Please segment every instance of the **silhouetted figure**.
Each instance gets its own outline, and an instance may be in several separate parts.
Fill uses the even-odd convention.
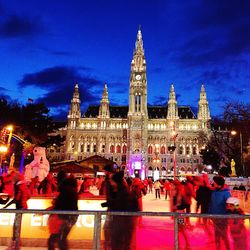
[[[52,193],[56,191],[57,187],[57,186],[51,173],[48,173],[48,174],[40,184],[38,188],[39,190],[39,194],[43,194],[48,196],[52,195]]]
[[[241,191],[246,191],[246,189],[244,185],[242,184],[244,183],[241,183],[238,189]]]
[[[38,195],[39,191],[38,193],[38,188],[40,184],[39,179],[39,177],[37,176],[33,178],[32,177],[29,187],[31,195]]]
[[[108,220],[108,224],[105,225],[109,227],[108,231],[106,227],[105,241],[110,241],[110,244],[105,244],[105,249],[120,250],[131,250],[135,249],[133,245],[134,243],[135,231],[134,233],[136,222],[136,216],[109,216]],[[111,197],[107,199],[107,205],[109,211],[139,211],[138,205],[138,201],[133,192],[131,192],[127,183],[123,177],[125,172],[121,171],[116,173],[111,176],[110,181],[112,192],[110,192]],[[110,232],[110,235],[106,234]]]
[[[155,196],[156,200],[158,197],[160,200],[160,193],[162,185],[161,184],[159,180],[156,180],[153,185],[155,190]]]
[[[112,165],[107,165],[104,167],[105,173],[105,178],[103,182],[102,183],[101,190],[100,192],[105,195],[106,195],[106,202],[104,202],[100,205],[103,207],[107,207],[107,210],[110,211],[111,207],[110,203],[111,204],[112,204],[115,194],[114,195],[114,190],[111,184],[111,179],[114,172]],[[108,215],[105,220],[104,227],[104,235],[105,239],[104,246],[105,250],[107,250],[111,249],[111,228],[110,224],[113,217]]]
[[[248,249],[247,245],[247,238],[248,238],[247,234],[247,230],[244,224],[244,220],[242,219],[241,219],[232,218],[228,219],[228,225],[231,236],[234,246],[234,250],[246,250]],[[226,208],[229,214],[233,214],[244,215],[244,211],[239,207],[240,205],[240,200],[234,197],[229,197],[226,202]]]
[[[5,194],[3,193],[4,187],[3,177],[1,175],[0,178],[0,194],[1,192],[0,200],[0,204],[4,205],[5,204],[9,201],[10,197],[8,194]]]
[[[226,203],[227,199],[231,196],[229,189],[225,184],[225,179],[221,176],[214,176],[213,178],[214,184],[213,182],[214,189],[211,194],[211,198],[208,211],[209,214],[214,214],[223,215],[228,214],[227,210],[226,209]],[[227,232],[228,224],[226,219],[220,218],[214,218],[212,220],[214,224],[214,234],[216,246],[216,250],[220,250],[221,248],[221,241],[223,241],[225,245],[225,248],[228,250],[230,249],[229,241]]]
[[[72,176],[62,179],[60,183],[59,193],[56,199],[55,198],[53,209],[58,210],[71,211],[78,210],[78,202],[77,183],[76,179]],[[50,232],[51,234],[48,240],[48,250],[55,250],[55,244],[58,243],[59,250],[68,250],[68,244],[67,237],[71,229],[76,222],[79,215],[65,215],[57,214],[57,218],[52,216],[51,220],[55,222],[58,228],[58,232],[57,230]]]
[[[19,173],[17,173],[14,177],[15,181],[14,188],[14,198],[8,203],[3,207],[6,208],[12,204],[15,204],[16,208],[20,210],[29,208],[28,207],[27,202],[29,200],[30,196],[30,192],[28,188],[27,187],[26,182],[23,175]],[[17,231],[21,229],[20,228],[18,225],[20,225],[22,220],[22,214],[20,213],[16,213],[15,216],[13,227],[13,233],[11,247],[16,247],[16,241],[17,243],[18,238],[16,238],[16,235],[20,235],[20,232]],[[19,243],[17,244],[18,246],[19,244]]]

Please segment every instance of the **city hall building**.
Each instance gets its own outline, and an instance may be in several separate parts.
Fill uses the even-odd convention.
[[[102,96],[100,96],[100,104],[96,106],[89,106],[84,114],[81,113],[80,104],[79,86],[76,83],[67,119],[66,133],[65,156],[67,160],[80,160],[96,155],[115,161],[118,167],[125,170],[126,175],[133,176],[137,173],[141,178],[150,177],[158,178],[164,177],[172,171],[174,166],[173,153],[173,149],[175,148],[177,170],[187,172],[196,170],[198,165],[202,163],[199,153],[202,146],[204,146],[204,141],[201,141],[200,133],[210,134],[210,114],[209,107],[204,86],[201,84],[201,89],[197,91],[197,99],[199,95],[198,112],[196,116],[189,106],[178,106],[174,86],[170,86],[168,98],[168,102],[166,106],[148,106],[147,99],[148,94],[147,87],[147,78],[146,63],[141,30],[139,28],[138,32],[131,64],[129,94],[129,101],[128,106],[111,106],[109,97],[107,84],[104,85]]]

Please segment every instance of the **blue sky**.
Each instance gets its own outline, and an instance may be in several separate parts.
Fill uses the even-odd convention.
[[[16,0],[6,1],[0,0],[0,52],[1,56],[0,79],[0,95],[25,104],[30,97],[36,102],[43,102],[51,109],[51,114],[60,119],[66,119],[67,114],[75,83],[79,83],[83,111],[90,104],[99,104],[104,83],[108,83],[109,98],[112,105],[128,105],[130,67],[138,26],[141,25],[147,66],[148,92],[148,103],[152,105],[162,105],[167,102],[170,85],[174,84],[177,97],[178,105],[188,105],[197,109],[201,84],[204,82],[212,116],[219,116],[226,102],[237,101],[249,103],[250,81],[249,61],[250,55],[250,0],[222,0],[218,1],[204,0],[129,0],[125,1],[115,0],[70,0]]]

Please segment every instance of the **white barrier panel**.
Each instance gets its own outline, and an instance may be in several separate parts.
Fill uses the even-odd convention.
[[[23,214],[22,224],[21,231],[21,238],[48,238],[49,234],[48,227],[48,219],[49,215]],[[93,239],[94,221],[94,215],[79,215],[77,222],[72,229],[70,233],[69,239]],[[11,213],[0,213],[0,237],[11,237],[12,233],[15,214]],[[107,209],[101,207],[102,199],[96,200],[90,199],[92,200],[79,200],[78,203],[79,210],[101,210],[103,211]],[[28,201],[28,207],[31,209],[45,209],[51,206],[52,198],[42,198],[33,198]],[[9,208],[13,209],[16,207],[12,204]]]

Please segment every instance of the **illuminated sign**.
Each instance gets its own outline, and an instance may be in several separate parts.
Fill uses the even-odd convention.
[[[40,214],[24,214],[22,218],[22,222],[21,235],[22,238],[35,238],[46,239],[49,237],[48,224],[48,214],[38,215]],[[78,219],[70,234],[69,239],[81,239],[86,240],[93,239],[94,221],[94,215],[79,215]],[[15,215],[14,213],[0,213],[0,237],[11,237],[12,235],[13,226]],[[79,210],[100,210],[104,211],[107,209],[103,208],[99,205],[103,202],[103,198],[98,200],[79,200],[78,203]],[[33,198],[28,201],[28,207],[31,209],[45,209],[51,206],[52,199],[46,198]],[[104,222],[105,216],[103,216],[102,225]],[[14,209],[14,205],[8,207]]]

